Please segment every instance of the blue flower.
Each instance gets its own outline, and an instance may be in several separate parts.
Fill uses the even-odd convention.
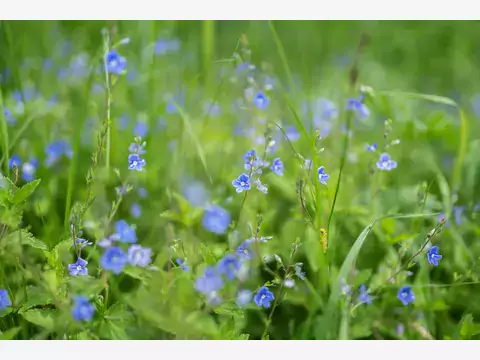
[[[146,161],[137,154],[135,152],[134,154],[130,154],[128,157],[128,161],[129,163],[128,168],[129,170],[133,170],[142,171],[144,166],[146,165]]]
[[[118,236],[118,240],[121,242],[126,243],[135,243],[137,242],[137,238],[136,234],[135,229],[130,226],[125,220],[118,220],[115,224],[115,232]]]
[[[15,167],[19,168],[22,163],[22,162],[18,154],[13,154],[15,155],[12,155],[8,162],[8,165],[11,170],[14,166],[15,164]]]
[[[404,286],[398,291],[397,298],[406,306],[410,303],[412,303],[415,299],[414,293],[412,291],[410,287],[411,286]]]
[[[135,153],[141,155],[146,153],[145,147],[146,143],[145,142],[141,144],[137,143],[131,143],[128,149],[130,153]]]
[[[7,123],[12,124],[10,125],[14,125],[16,124],[16,120],[11,114],[9,110],[4,106],[4,114],[6,118]]]
[[[242,307],[250,303],[253,293],[249,290],[244,289],[239,291],[236,298],[236,302],[237,306]]]
[[[128,126],[130,122],[130,118],[128,114],[124,113],[119,119],[118,124],[118,128],[121,130],[125,130]]]
[[[35,178],[35,173],[38,166],[38,161],[36,158],[32,158],[29,162],[24,163],[22,166],[22,179],[28,182],[33,181]]]
[[[258,190],[265,194],[269,193],[268,192],[268,189],[266,185],[261,183],[260,179],[257,179],[255,182],[256,185]]]
[[[360,288],[360,291],[358,301],[361,303],[365,303],[369,305],[373,304],[372,303],[372,299],[370,295],[369,295],[365,285],[363,283]]]
[[[221,235],[225,233],[230,224],[231,220],[230,214],[226,210],[221,207],[217,205],[211,205],[206,207],[202,221],[202,226],[207,230],[213,233]]]
[[[196,279],[195,284],[195,289],[199,292],[205,294],[203,295],[208,295],[214,292],[218,291],[223,287],[224,283],[222,278],[215,268],[210,266],[205,269],[204,274]]]
[[[141,204],[135,203],[133,205],[132,203],[130,210],[132,217],[136,218],[140,218],[142,213],[142,209],[140,205]]]
[[[138,191],[138,195],[142,198],[146,198],[147,196],[147,192],[145,188],[139,188]]]
[[[0,289],[0,310],[4,310],[7,307],[12,305],[12,304],[9,297],[8,292],[6,289]]]
[[[253,148],[252,150],[244,154],[244,166],[246,170],[251,170],[252,166],[254,168],[257,168],[260,161],[256,156],[256,152]]]
[[[236,188],[236,192],[239,193],[249,190],[251,187],[249,176],[244,173],[242,173],[239,177],[232,181],[232,185]]]
[[[257,108],[263,110],[267,109],[268,106],[270,102],[269,98],[266,96],[264,92],[260,91],[256,93],[253,100],[254,103]]]
[[[360,118],[367,118],[370,114],[369,110],[366,105],[362,103],[361,99],[350,98],[347,103],[347,110],[350,110],[355,111]]]
[[[77,238],[75,241],[77,247],[81,248],[81,249],[85,248],[85,247],[93,244],[93,243],[88,241],[85,239],[81,238]]]
[[[382,153],[380,156],[379,160],[376,164],[376,165],[378,169],[383,170],[389,171],[397,167],[397,162],[391,159],[390,155],[386,153]]]
[[[252,243],[248,240],[246,240],[236,249],[236,253],[240,258],[242,260],[251,260],[253,257],[253,253],[251,249],[250,243]]]
[[[100,261],[101,266],[106,270],[111,270],[115,275],[121,273],[123,269],[128,263],[128,259],[125,253],[120,247],[116,247],[112,246],[107,248],[101,258]]]
[[[459,225],[463,222],[462,217],[462,212],[464,211],[465,207],[466,206],[454,206],[453,209],[454,216],[455,222],[458,226]]]
[[[442,255],[438,254],[438,246],[432,246],[428,252],[427,254],[427,258],[428,262],[434,266],[438,266],[438,262],[442,259]]]
[[[108,237],[109,238],[104,238],[98,242],[98,246],[99,246],[103,248],[107,248],[111,246],[114,242],[119,240],[119,235],[117,234],[113,234]]]
[[[301,280],[305,280],[305,274],[302,270],[303,263],[298,263],[295,267],[296,274]]]
[[[76,262],[77,263],[70,264],[69,263],[68,268],[70,275],[74,276],[79,275],[88,275],[88,270],[86,266],[87,266],[88,262],[85,260],[79,257]]]
[[[126,58],[120,55],[117,51],[118,50],[113,49],[106,54],[106,58],[107,70],[110,73],[114,74],[119,75],[125,72],[127,64],[127,62]]]
[[[74,301],[74,305],[72,309],[72,314],[73,318],[77,321],[86,321],[90,322],[93,318],[95,310],[94,306],[89,303],[88,299],[84,296],[80,295],[75,297]]]
[[[67,156],[68,158],[72,158],[73,153],[68,143],[64,140],[60,140],[52,143],[46,146],[45,150],[47,157],[45,163],[47,167],[51,166],[63,155]]]
[[[319,182],[325,185],[327,185],[327,181],[329,178],[329,174],[326,174],[325,171],[324,166],[320,166],[318,169],[318,178]]]
[[[190,181],[183,185],[182,193],[186,200],[190,201],[190,204],[196,207],[200,207],[205,205],[208,199],[208,194],[206,189],[203,183],[199,181]]]
[[[140,121],[140,120],[136,122],[134,126],[134,134],[135,136],[139,136],[143,138],[147,136],[148,132],[148,124],[144,121]]]
[[[138,245],[135,244],[130,246],[127,253],[128,261],[131,265],[136,266],[145,267],[149,265],[151,261],[151,249],[149,248],[143,248],[142,246]]]
[[[228,280],[232,280],[236,278],[235,277],[240,268],[241,264],[237,257],[231,254],[229,254],[220,259],[217,265],[217,269],[220,274],[224,274]]]
[[[375,142],[371,145],[367,144],[366,146],[366,150],[370,152],[374,152],[376,151],[378,146],[377,142]]]
[[[214,117],[218,116],[221,114],[221,110],[220,106],[218,102],[207,102],[209,103],[205,103],[203,109],[205,115],[209,114],[207,115]]]
[[[258,306],[262,306],[266,308],[270,308],[270,302],[274,300],[275,299],[274,295],[266,286],[262,286],[255,295],[254,300],[255,304]]]
[[[186,259],[184,260],[183,260],[179,258],[177,258],[176,261],[176,263],[180,266],[182,270],[186,272],[189,271],[189,268],[186,263],[187,263]]]
[[[284,172],[284,166],[280,158],[275,158],[270,169],[276,174],[280,176],[284,176],[283,170]]]
[[[285,132],[289,141],[294,142],[299,140],[300,138],[300,134],[294,126],[288,126],[285,130]]]

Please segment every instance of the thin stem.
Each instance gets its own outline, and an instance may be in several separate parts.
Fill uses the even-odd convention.
[[[106,166],[108,170],[110,166],[110,159],[111,137],[111,127],[110,125],[111,121],[110,117],[111,109],[111,90],[110,86],[111,82],[111,76],[108,70],[107,55],[110,50],[110,36],[109,31],[105,31],[104,40],[104,63],[105,81],[105,85],[107,94],[106,99],[106,106],[105,104],[106,112],[107,133],[106,135],[107,139],[106,140],[107,144],[106,145]]]
[[[278,304],[278,300],[281,295],[282,291],[284,287],[284,281],[282,281],[282,282],[277,295],[275,298],[272,308],[272,309],[266,322],[264,330],[262,335],[262,339],[264,339],[268,332],[271,322],[272,318]]]

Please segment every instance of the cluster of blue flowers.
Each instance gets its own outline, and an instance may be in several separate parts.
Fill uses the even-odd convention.
[[[12,305],[12,304],[9,297],[8,292],[6,289],[0,289],[0,310],[3,310]]]
[[[142,142],[140,137],[135,137],[135,142],[130,145],[129,150],[130,153],[128,157],[128,169],[130,170],[143,171],[144,166],[146,165],[146,161],[140,156],[147,152],[145,150],[146,142]]]

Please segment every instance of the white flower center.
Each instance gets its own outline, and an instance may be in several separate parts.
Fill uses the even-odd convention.
[[[245,186],[245,182],[241,181],[240,185],[241,183],[241,186]]]
[[[261,299],[263,299],[267,296],[263,295],[262,294]]]
[[[77,267],[77,271],[83,270],[82,269],[82,268],[79,264]]]

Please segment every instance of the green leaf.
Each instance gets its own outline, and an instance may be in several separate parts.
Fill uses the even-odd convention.
[[[26,245],[41,250],[48,251],[48,247],[41,241],[37,239],[29,232],[23,229],[20,229],[8,234],[2,242],[7,245],[11,243],[18,243],[22,245]]]
[[[480,324],[475,324],[473,318],[472,314],[466,314],[462,320],[461,325],[460,334],[462,339],[467,340],[471,338],[471,337],[475,335],[480,334]]]
[[[379,93],[386,96],[402,96],[414,99],[423,100],[429,101],[454,107],[457,108],[458,104],[453,100],[449,98],[435,95],[417,93],[398,91],[380,91]]]
[[[42,287],[36,286],[28,286],[26,290],[27,297],[21,305],[21,309],[25,311],[34,306],[50,304],[52,302],[52,298],[51,294]]]
[[[21,329],[20,327],[16,327],[8,329],[4,332],[0,332],[0,340],[12,340],[17,334]]]
[[[14,204],[18,204],[26,200],[35,190],[41,181],[42,180],[38,179],[31,182],[16,190],[13,195],[13,202]]]
[[[47,309],[33,309],[24,312],[20,311],[19,314],[21,314],[24,319],[36,325],[44,328],[52,332],[54,328],[54,317],[55,311]]]

